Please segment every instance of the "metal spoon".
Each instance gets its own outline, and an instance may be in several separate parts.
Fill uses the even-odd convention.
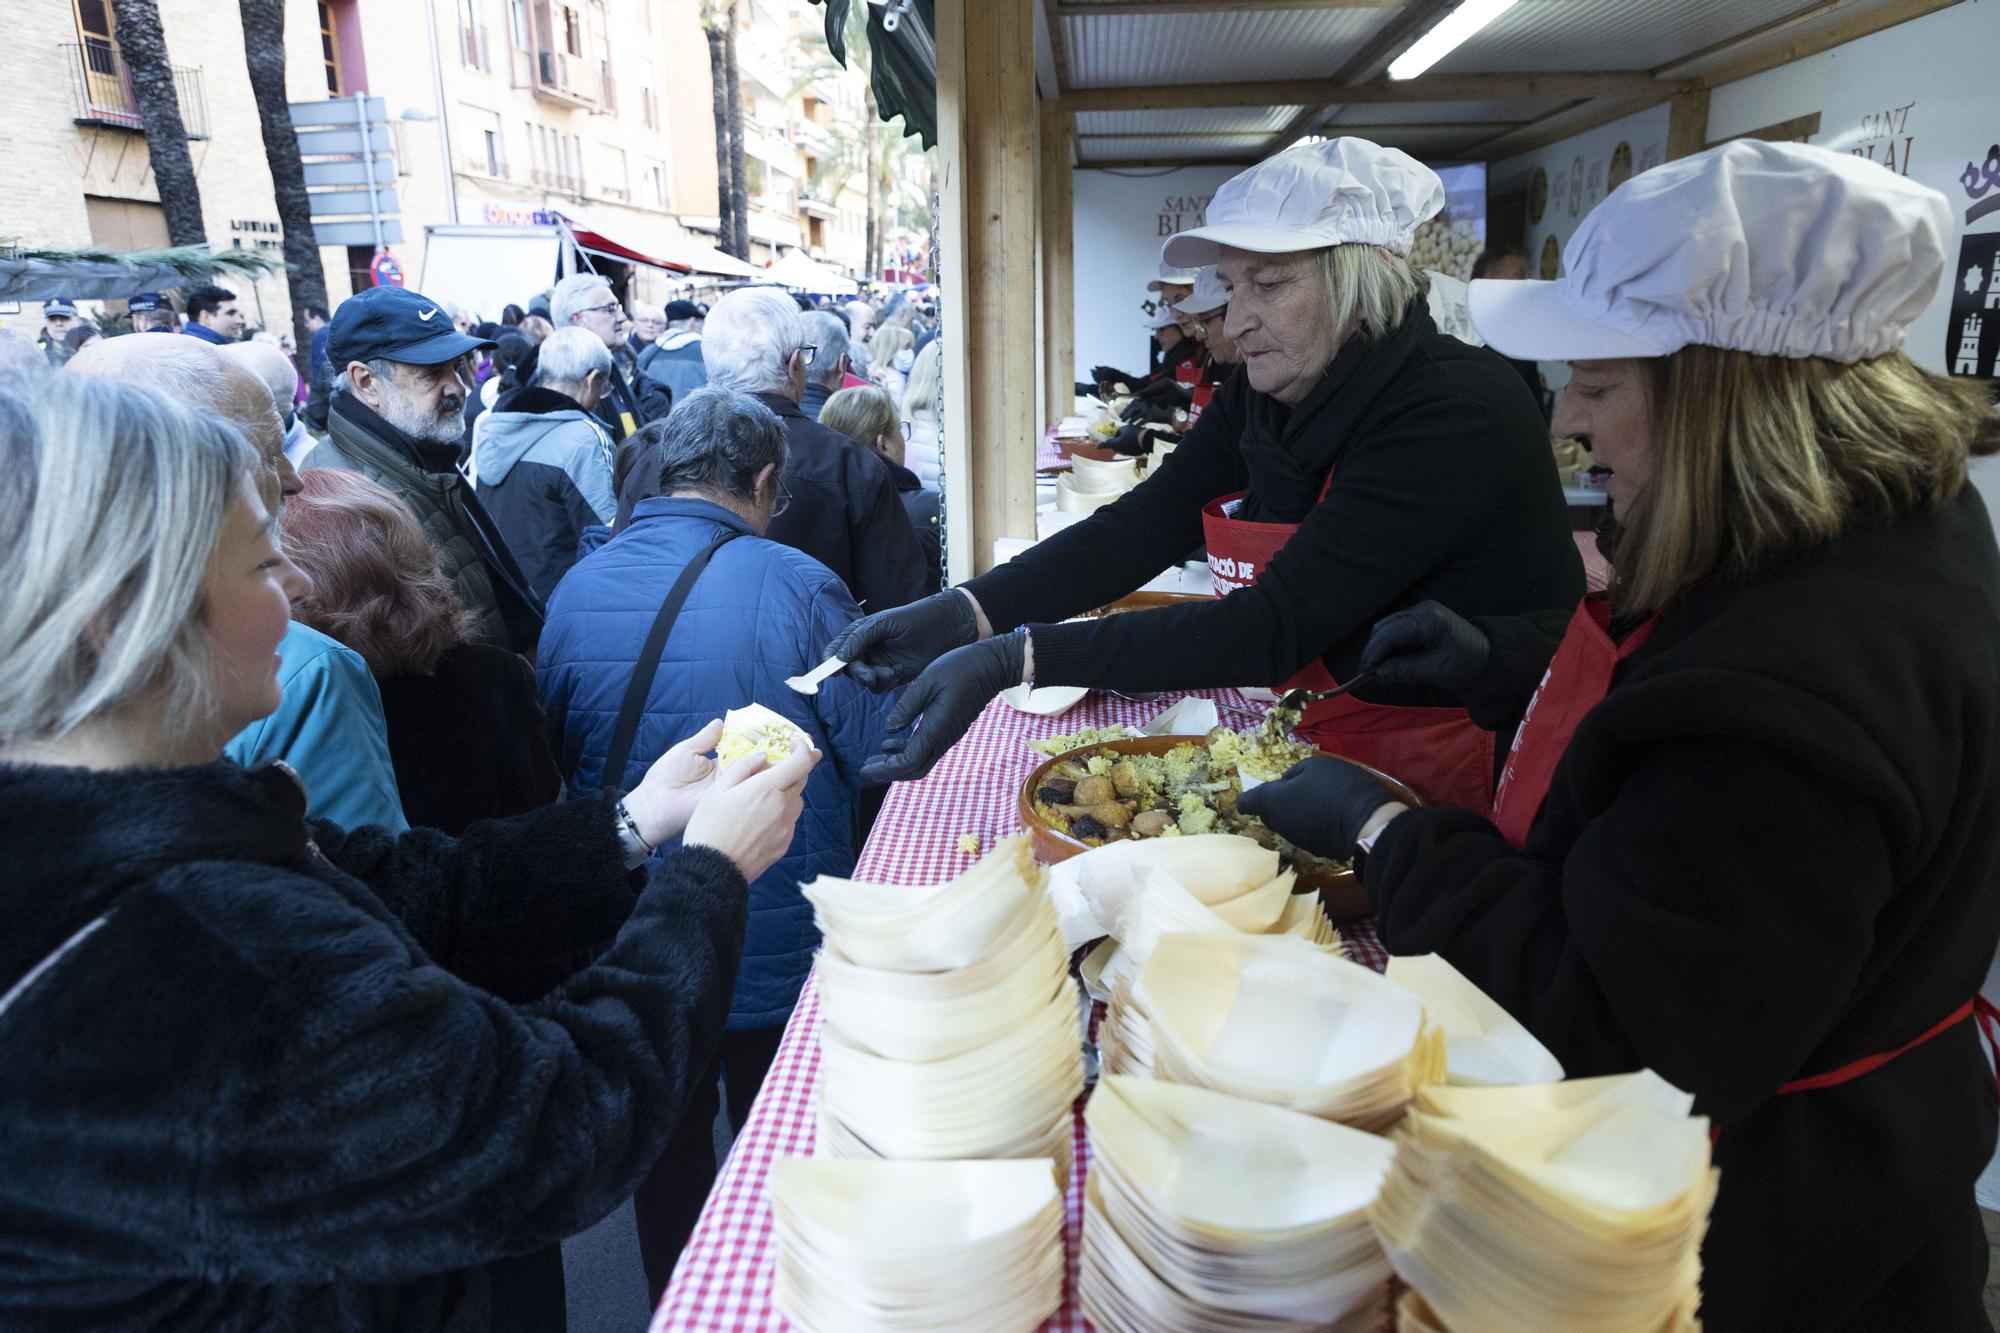
[[[1273,715],[1290,713],[1301,717],[1307,706],[1343,695],[1354,689],[1371,681],[1376,676],[1376,670],[1372,668],[1358,673],[1342,684],[1329,690],[1315,691],[1302,688],[1287,691],[1272,708]]]

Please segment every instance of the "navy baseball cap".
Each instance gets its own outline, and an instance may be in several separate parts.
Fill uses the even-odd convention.
[[[128,312],[133,313],[155,313],[166,307],[166,300],[160,293],[148,292],[135,295],[128,300]]]
[[[674,300],[665,307],[664,318],[670,322],[703,317],[704,310],[692,302],[685,300]]]
[[[75,318],[79,317],[79,310],[72,299],[59,297],[43,301],[43,317],[66,317]]]
[[[414,365],[434,365],[452,361],[474,350],[496,346],[492,341],[460,333],[442,306],[418,293],[394,286],[377,286],[363,290],[340,304],[334,313],[328,331],[328,355],[337,372],[352,362],[379,359]]]

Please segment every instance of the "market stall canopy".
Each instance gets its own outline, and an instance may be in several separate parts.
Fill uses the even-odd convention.
[[[74,299],[116,299],[167,288],[201,285],[234,278],[253,280],[279,266],[259,252],[235,249],[213,251],[203,245],[119,253],[97,249],[58,250],[0,245],[0,300],[33,301],[64,297]]]
[[[719,276],[763,279],[766,271],[703,242],[687,238],[681,238],[653,248],[673,264],[694,273]]]
[[[856,295],[859,290],[858,284],[838,271],[814,259],[802,249],[793,249],[766,269],[758,271],[758,275],[767,281],[812,294],[842,296]]]
[[[690,272],[693,266],[679,260],[657,253],[662,248],[652,244],[646,251],[620,242],[590,227],[580,220],[558,213],[563,225],[569,229],[579,248],[585,252],[624,262],[635,262],[679,273]]]

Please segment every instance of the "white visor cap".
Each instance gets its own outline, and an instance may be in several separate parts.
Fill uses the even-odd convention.
[[[1154,308],[1152,312],[1144,317],[1144,327],[1151,331],[1156,331],[1177,323],[1173,310],[1164,302]]]
[[[1206,225],[1170,236],[1161,249],[1165,265],[1215,265],[1224,246],[1261,253],[1293,253],[1352,243],[1379,245],[1399,255],[1408,254],[1416,228],[1440,212],[1446,199],[1440,177],[1406,153],[1358,138],[1342,137],[1315,144],[1294,146],[1236,175],[1219,187],[1205,211]]]
[[[1859,157],[1814,146],[1741,139],[1647,171],[1619,187],[1585,217],[1569,245],[1564,276],[1554,281],[1473,281],[1467,302],[1474,325],[1490,345],[1516,360],[1581,360],[1663,356],[1693,344],[1788,358],[1822,357],[1849,363],[1894,351],[1939,287],[1952,225],[1951,205],[1942,194]]]
[[[1177,268],[1162,262],[1158,267],[1156,277],[1148,282],[1147,291],[1156,293],[1166,286],[1191,284],[1195,279],[1196,270],[1192,268]]]
[[[1230,299],[1230,292],[1222,286],[1213,265],[1200,268],[1194,281],[1191,295],[1173,304],[1172,308],[1186,315],[1195,316],[1208,314],[1227,305]]]

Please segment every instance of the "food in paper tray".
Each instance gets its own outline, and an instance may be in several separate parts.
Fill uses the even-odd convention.
[[[1132,838],[1191,836],[1208,833],[1238,833],[1279,851],[1289,862],[1335,871],[1345,866],[1298,850],[1255,818],[1238,813],[1235,802],[1244,785],[1238,767],[1249,761],[1258,772],[1274,769],[1277,775],[1297,759],[1317,753],[1312,747],[1289,739],[1273,747],[1219,726],[1199,741],[1190,739],[1161,753],[1119,752],[1117,742],[1127,739],[1122,729],[1086,729],[1077,736],[1100,735],[1107,747],[1080,759],[1063,759],[1052,766],[1031,798],[1033,811],[1057,830],[1091,847]],[[1036,747],[1060,756],[1081,745],[1100,743],[1059,736]]]
[[[797,725],[765,706],[753,703],[739,709],[734,709],[725,714],[723,732],[716,748],[717,762],[723,767],[727,767],[761,750],[773,764],[785,759],[796,745],[810,746],[810,737]]]

